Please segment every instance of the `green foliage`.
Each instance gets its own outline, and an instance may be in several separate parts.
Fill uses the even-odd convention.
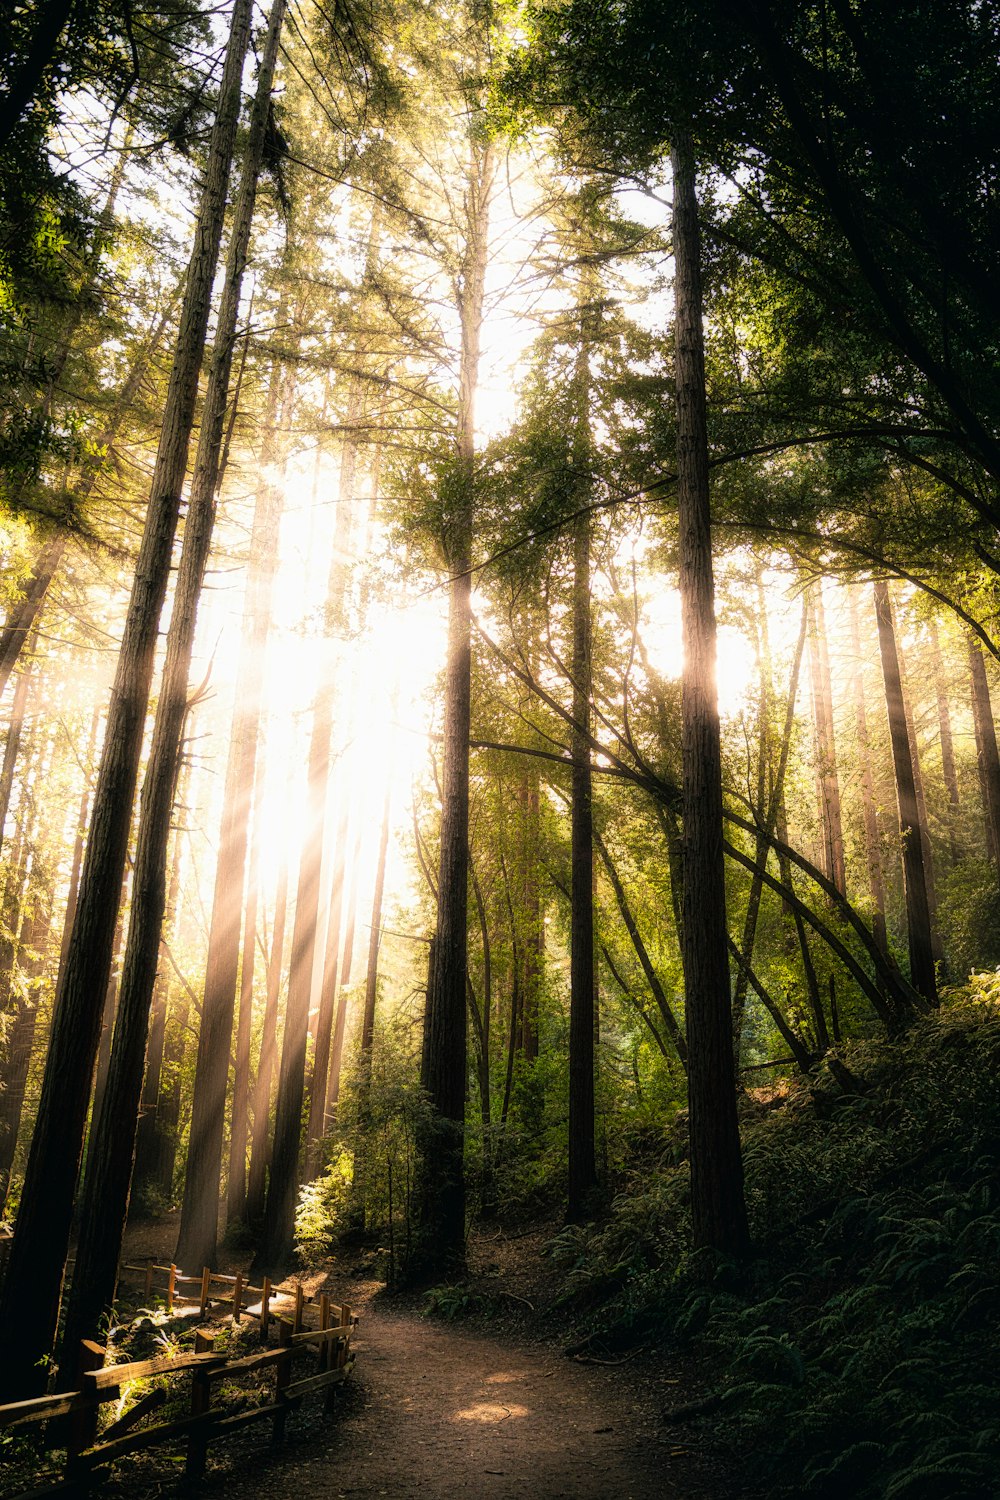
[[[490,1299],[474,1291],[467,1284],[453,1284],[444,1284],[430,1288],[425,1294],[425,1304],[422,1310],[423,1316],[450,1322],[477,1315],[489,1315],[494,1308]]]
[[[1000,1057],[997,974],[976,976],[948,1007],[897,1043],[857,1043],[844,1055],[863,1092],[837,1095],[829,1078],[751,1102],[743,1117],[747,1189],[759,1259],[741,1276],[718,1264],[709,1276],[689,1259],[685,1218],[686,1170],[661,1167],[644,1189],[620,1197],[608,1224],[564,1231],[551,1248],[564,1273],[564,1301],[587,1311],[587,1323],[615,1330],[659,1327],[711,1357],[733,1441],[752,1461],[756,1480],[773,1496],[971,1496],[988,1494],[1000,1440],[1000,1391],[994,1355],[1000,1304],[995,1268],[1000,1244],[1000,1100],[995,1089]]]
[[[319,1264],[329,1253],[332,1242],[346,1226],[353,1172],[353,1157],[349,1151],[342,1148],[320,1177],[304,1184],[300,1190],[295,1219],[295,1253],[301,1264],[308,1267]]]

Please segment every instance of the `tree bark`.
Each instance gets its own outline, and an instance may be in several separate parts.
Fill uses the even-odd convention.
[[[148,511],[113,689],[75,920],[59,991],[38,1119],[33,1139],[15,1245],[2,1297],[14,1324],[24,1331],[16,1358],[3,1368],[3,1391],[21,1394],[38,1389],[42,1376],[38,1363],[49,1352],[54,1335],[76,1177],[100,1022],[100,1003],[108,975],[160,615],[166,587],[193,416],[240,102],[240,79],[249,30],[249,3],[238,0],[224,71],[167,398]]]
[[[370,1108],[372,1061],[378,988],[378,960],[381,938],[381,926],[388,844],[391,792],[391,780],[386,788],[373,893],[366,974],[366,983],[358,1073],[358,1143],[356,1148],[352,1184],[351,1224],[356,1228],[364,1230],[366,1211],[366,1168],[371,1127]]]
[[[901,675],[891,603],[887,583],[877,579],[873,586],[889,730],[896,784],[908,933],[911,983],[929,1005],[937,1004],[937,988],[925,866],[924,843],[921,831],[913,766],[913,755],[907,728]]]
[[[163,938],[161,934],[161,952],[152,1003],[144,1076],[137,1125],[132,1191],[155,1185],[162,1187],[160,1170],[162,1157],[160,1123],[158,1116],[165,1050],[167,1013],[170,986],[163,962]],[[181,864],[176,835],[164,921],[164,932],[176,930],[180,889],[180,874]],[[184,794],[179,785],[178,802],[183,804]]]
[[[271,1089],[276,1051],[277,1026],[284,955],[288,884],[288,860],[284,854],[279,869],[276,892],[271,948],[268,960],[266,1004],[262,1030],[260,1055],[254,1092],[252,1137],[247,1199],[247,1220],[255,1228],[261,1223],[264,1212],[267,1168],[270,1160],[269,1136]]]
[[[973,717],[988,847],[995,864],[1000,868],[1000,760],[988,681],[982,652],[977,641],[970,636],[968,645],[972,694]]]
[[[54,1338],[104,992],[110,960],[161,611],[166,588],[204,345],[240,102],[240,80],[249,31],[250,0],[237,0],[213,131],[147,515],[114,683],[73,932],[59,988],[38,1114],[28,1160],[15,1240],[0,1300],[0,1316],[13,1352],[0,1369],[0,1400],[22,1399],[44,1388],[45,1366]]]
[[[273,72],[286,0],[274,0],[235,208],[168,635],[165,661],[141,801],[132,903],[107,1091],[88,1152],[76,1265],[66,1317],[63,1366],[65,1377],[81,1340],[94,1337],[113,1298],[128,1208],[144,1062],[166,902],[166,861],[180,765],[181,742],[188,709],[188,687],[198,608],[215,520],[215,505],[241,289],[266,132]]]
[[[929,623],[931,658],[937,708],[943,780],[948,794],[949,853],[953,864],[957,863],[960,857],[956,829],[960,798],[955,758],[950,706],[942,656],[937,621],[932,617]]]
[[[911,695],[908,688],[905,653],[897,634],[897,643],[907,734],[911,750],[915,795],[922,842],[933,955],[936,964],[941,966],[941,971],[944,976],[944,955],[938,918],[934,855],[930,834],[930,825],[923,779],[921,758]]]
[[[832,689],[821,581],[811,589],[811,628],[809,632],[810,667],[816,746],[816,772],[822,823],[825,870],[828,878],[842,894],[846,894],[846,876],[839,782],[834,731]]]
[[[749,1239],[736,1108],[722,837],[721,747],[716,684],[716,646],[702,315],[700,243],[693,148],[689,136],[680,133],[671,151],[674,184],[673,243],[675,262],[675,349],[678,432],[677,445],[679,545],[684,665],[682,677],[684,882],[682,953],[686,990],[692,1214],[694,1245],[740,1259],[749,1252]]]
[[[472,164],[465,197],[468,217],[458,300],[462,331],[454,489],[446,521],[445,552],[450,572],[447,661],[445,687],[442,805],[435,966],[430,992],[423,1082],[435,1121],[433,1142],[426,1142],[422,1172],[420,1273],[435,1276],[460,1269],[465,1261],[464,1120],[465,1116],[469,789],[469,745],[471,721],[471,556],[474,517],[475,397],[478,377],[488,246],[488,216],[494,173],[494,150],[489,143],[472,147]]]
[[[573,697],[571,828],[571,915],[569,1069],[569,1147],[568,1214],[571,1220],[587,1216],[589,1196],[597,1181],[595,1153],[594,1006],[595,965],[594,961],[592,776],[590,764],[591,674],[590,526],[587,512],[577,518],[574,530],[573,635],[572,665]]]
[[[523,822],[523,848],[521,868],[521,886],[525,925],[519,948],[521,971],[519,979],[518,1035],[515,1043],[529,1064],[538,1056],[538,1007],[543,967],[544,931],[539,874],[540,816],[539,784],[537,772],[526,770],[521,775],[518,792]]]
[[[26,1083],[37,1029],[41,981],[46,962],[46,948],[52,924],[52,891],[41,892],[37,891],[27,897],[23,911],[16,959],[23,978],[16,1003],[13,1021],[9,1025],[6,1056],[0,1074],[0,1218],[3,1217],[22,1118]]]
[[[5,827],[9,810],[15,771],[24,726],[25,716],[34,674],[33,663],[29,662],[18,677],[11,707],[11,715],[5,742],[3,760],[0,769],[0,842]]]
[[[755,840],[755,859],[758,869],[753,875],[744,918],[742,940],[733,993],[733,1024],[734,1048],[738,1081],[744,1013],[748,986],[751,982],[751,969],[763,888],[760,870],[766,868],[768,854],[768,835],[774,831],[784,798],[784,785],[793,732],[801,662],[808,626],[808,612],[804,606],[799,635],[793,659],[783,730],[778,759],[769,791],[765,791],[767,747],[770,736],[769,706],[772,695],[771,665],[763,587],[759,579],[758,600],[761,625],[761,758],[762,774],[758,782],[759,808],[757,816],[763,821]]]
[[[873,911],[872,924],[873,935],[882,952],[888,956],[885,881],[871,763],[871,745],[869,736],[859,615],[855,588],[848,589],[853,667],[852,683],[855,706],[857,743],[867,870]]]
[[[333,851],[334,862],[328,908],[323,970],[313,1066],[308,1088],[307,1153],[306,1174],[311,1180],[319,1169],[319,1145],[326,1128],[326,1103],[331,1067],[331,1056],[334,1043],[335,1021],[339,1019],[338,996],[340,973],[340,946],[343,922],[344,890],[349,825],[350,803],[345,789],[337,821]]]
[[[352,884],[348,901],[339,980],[339,989],[328,1079],[325,1109],[325,1119],[328,1126],[338,1106],[347,1015],[347,990],[350,985],[353,965],[358,898],[358,869],[362,832],[360,823],[356,831],[351,856]]]

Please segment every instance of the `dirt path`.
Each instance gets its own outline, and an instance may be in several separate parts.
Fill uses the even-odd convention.
[[[268,1500],[301,1495],[312,1500],[337,1500],[341,1497],[426,1497],[431,1500],[478,1495],[506,1500],[612,1500],[668,1500],[712,1494],[690,1471],[690,1454],[663,1443],[649,1400],[635,1400],[610,1367],[572,1363],[554,1349],[511,1343],[464,1328],[428,1321],[408,1312],[383,1311],[369,1303],[364,1309],[351,1388],[331,1421],[312,1408],[289,1426],[289,1442],[279,1454],[236,1452],[205,1488],[238,1500]]]

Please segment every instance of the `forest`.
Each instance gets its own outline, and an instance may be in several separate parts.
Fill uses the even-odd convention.
[[[1000,1449],[1000,1098],[1000,275],[1000,4],[976,0],[39,0],[0,13],[0,1402],[75,1389],[81,1340],[130,1343],[115,1287],[131,1235],[156,1232],[157,1254],[187,1273],[237,1265],[257,1276],[363,1259],[392,1295],[486,1328],[533,1283],[481,1275],[485,1241],[539,1230],[553,1338],[612,1361],[640,1349],[698,1375],[673,1391],[664,1429],[713,1446],[728,1477],[700,1493],[925,1498],[996,1495]],[[0,1472],[29,1473],[24,1437],[0,1431]]]

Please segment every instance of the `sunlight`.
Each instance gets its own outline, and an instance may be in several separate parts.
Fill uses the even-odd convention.
[[[510,1418],[523,1418],[530,1414],[529,1408],[519,1404],[503,1405],[497,1403],[481,1402],[455,1413],[453,1420],[473,1421],[485,1424],[502,1422]]]
[[[677,681],[681,675],[682,662],[680,594],[675,588],[664,587],[641,604],[640,631],[653,667],[667,679]],[[753,647],[745,635],[734,627],[723,624],[717,628],[717,678],[719,711],[722,718],[734,718],[744,710],[753,691],[757,673],[756,659]]]

